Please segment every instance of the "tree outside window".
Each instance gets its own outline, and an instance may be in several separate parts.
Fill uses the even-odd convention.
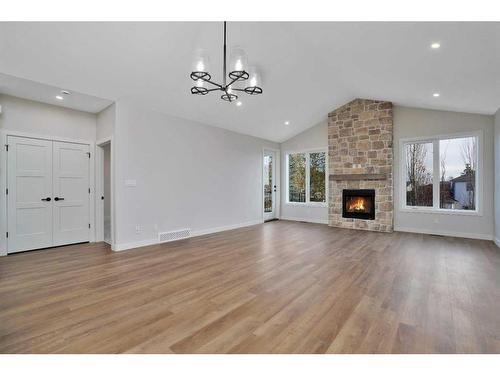
[[[466,137],[446,138],[408,143],[404,144],[404,154],[406,206],[423,207],[432,207],[449,210],[477,210],[477,188],[476,184],[478,163],[478,136],[468,136]],[[433,161],[434,156],[439,158],[435,169]],[[434,197],[435,190],[440,192]]]
[[[289,202],[306,202],[306,157],[305,153],[298,153],[296,154],[289,154],[288,158],[289,182]]]
[[[326,152],[309,152],[291,153],[287,155],[287,164],[288,186],[287,196],[290,203],[326,203]]]

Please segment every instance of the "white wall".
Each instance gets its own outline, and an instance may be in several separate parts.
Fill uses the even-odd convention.
[[[495,210],[495,242],[500,248],[500,107],[496,113],[494,117],[494,157],[495,179],[495,190],[494,194]]]
[[[115,117],[116,107],[114,103],[97,114],[97,123],[96,136],[96,140],[99,141],[112,137],[114,131],[115,121]]]
[[[2,113],[0,116],[0,129],[7,130],[30,133],[42,136],[52,137],[67,138],[94,142],[96,137],[96,115],[89,113],[74,110],[6,95],[0,95],[0,104],[2,107]]]
[[[116,102],[116,119],[114,136],[115,180],[115,227],[116,235],[114,248],[118,250],[156,242],[157,232],[189,228],[197,234],[235,226],[259,223],[263,217],[262,176],[262,153],[264,147],[279,148],[279,144],[173,117],[139,107],[125,100]],[[126,180],[135,180],[136,187],[125,187]]]
[[[493,154],[493,116],[432,110],[394,106],[394,179],[395,183],[394,192],[394,206],[395,230],[454,235],[477,238],[493,239],[493,191],[494,177]],[[482,174],[483,178],[482,211],[482,216],[469,216],[453,214],[405,212],[401,211],[402,202],[400,182],[400,139],[450,134],[469,131],[483,131],[483,167]]]
[[[281,144],[281,184],[282,188],[281,201],[281,218],[286,219],[311,222],[324,223],[328,223],[328,207],[324,207],[301,205],[286,204],[286,193],[285,189],[286,185],[286,153],[292,151],[297,151],[323,148],[328,149],[328,132],[327,119],[288,140]],[[328,179],[328,171],[327,176]]]

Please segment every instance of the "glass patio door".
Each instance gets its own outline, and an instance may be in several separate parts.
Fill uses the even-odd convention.
[[[274,151],[270,151],[266,150],[264,153],[263,162],[263,192],[264,198],[263,202],[264,206],[264,220],[266,221],[271,220],[276,218],[276,180],[275,182],[276,174],[276,155]]]

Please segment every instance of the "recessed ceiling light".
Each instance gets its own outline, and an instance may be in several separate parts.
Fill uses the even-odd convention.
[[[440,47],[440,43],[434,42],[436,43],[432,43],[431,46],[432,49],[439,49]]]
[[[441,95],[438,93],[433,93],[433,97],[438,97]]]
[[[238,106],[242,106],[242,102],[240,101],[239,101],[235,104]]]
[[[62,97],[63,96],[58,95],[57,94],[56,99],[61,100],[65,99]]]
[[[72,93],[66,90],[61,90],[61,93],[65,95],[69,95]]]
[[[289,125],[291,123],[289,121],[285,121],[284,123],[285,125]]]

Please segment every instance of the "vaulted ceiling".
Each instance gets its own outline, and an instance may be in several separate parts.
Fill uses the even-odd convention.
[[[356,97],[388,100],[400,105],[489,114],[494,113],[500,105],[500,23],[331,23],[311,22],[228,23],[228,47],[241,46],[246,50],[250,60],[262,73],[264,94],[256,97],[241,96],[242,106],[238,107],[222,101],[216,93],[202,97],[190,95],[192,82],[189,78],[194,50],[204,47],[210,54],[212,76],[221,81],[222,59],[222,23],[180,22],[136,23],[106,23],[0,23],[0,73],[78,92],[89,96],[110,100],[127,98],[158,111],[274,141],[283,141],[325,119],[328,112]],[[436,50],[429,48],[432,42],[439,42],[442,47]]]

